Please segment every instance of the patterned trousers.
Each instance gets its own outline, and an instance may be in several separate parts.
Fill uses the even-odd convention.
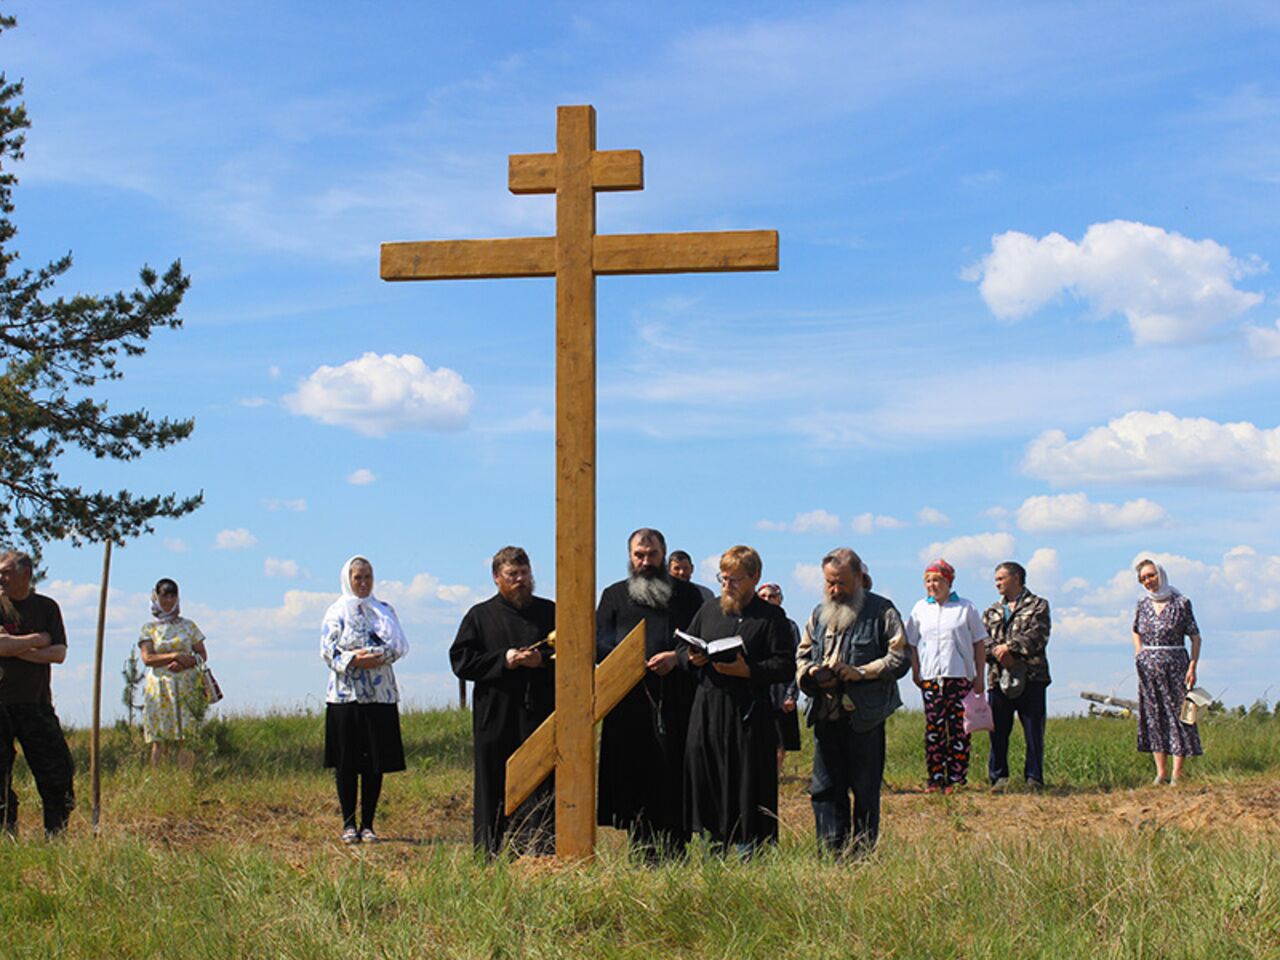
[[[941,787],[966,784],[970,753],[970,736],[964,730],[963,698],[972,688],[973,682],[966,678],[940,678],[922,681],[922,689],[925,717],[925,752],[929,784]]]

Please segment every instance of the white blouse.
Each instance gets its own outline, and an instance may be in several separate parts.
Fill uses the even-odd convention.
[[[957,678],[975,679],[977,674],[973,645],[987,639],[988,635],[978,612],[970,601],[952,594],[952,597],[940,604],[925,598],[915,604],[905,625],[907,641],[910,646],[917,649],[922,679]]]

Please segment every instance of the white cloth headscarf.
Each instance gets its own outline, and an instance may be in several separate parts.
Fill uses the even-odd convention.
[[[1156,590],[1147,590],[1148,597],[1153,601],[1164,602],[1179,594],[1178,590],[1169,584],[1166,571],[1161,565],[1151,562],[1143,566],[1153,566],[1159,577]]]
[[[161,624],[171,623],[180,618],[180,597],[176,583],[169,581],[174,587],[174,595],[175,601],[172,608],[167,612],[161,607],[159,595],[157,589],[153,588],[150,601],[150,611],[154,621]]]
[[[368,559],[360,555],[354,555],[344,563],[341,572],[341,602],[347,620],[358,618],[362,615],[369,620],[375,620],[378,602],[371,589],[370,594],[365,598],[357,597],[350,583],[350,575],[353,567],[367,565],[372,572],[372,564]]]

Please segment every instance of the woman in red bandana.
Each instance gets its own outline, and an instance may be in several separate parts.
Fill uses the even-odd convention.
[[[940,559],[926,567],[924,581],[927,596],[915,604],[904,627],[910,650],[913,680],[922,692],[926,720],[925,745],[928,776],[926,792],[950,792],[966,783],[970,751],[970,738],[964,729],[963,699],[972,688],[982,695],[984,686],[983,670],[987,633],[977,610],[969,600],[959,597],[952,589],[956,570],[944,560]]]

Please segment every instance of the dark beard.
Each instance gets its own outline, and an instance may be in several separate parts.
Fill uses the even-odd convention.
[[[516,587],[506,591],[499,591],[504,599],[517,609],[523,609],[529,606],[533,597],[534,589],[534,583],[531,578],[527,587]]]
[[[637,604],[657,609],[667,609],[674,590],[670,576],[660,569],[638,573],[633,569],[628,576],[627,590],[630,600]]]
[[[821,605],[821,619],[827,629],[841,635],[852,627],[860,612],[864,595],[860,590],[855,596],[847,600],[836,601],[825,597]]]

